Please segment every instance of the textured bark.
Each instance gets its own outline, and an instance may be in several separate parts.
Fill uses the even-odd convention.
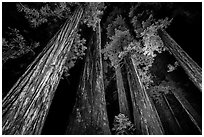
[[[149,98],[143,85],[138,74],[134,60],[131,58],[126,58],[127,65],[128,71],[128,78],[131,95],[132,104],[133,106],[133,111],[134,123],[136,127],[137,134],[142,134],[146,135],[151,134],[156,135],[163,134],[163,128],[161,122],[155,109]]]
[[[196,127],[201,134],[202,132],[202,119],[198,114],[193,108],[191,105],[179,91],[175,91],[173,92],[172,92],[183,108],[186,112],[193,123]]]
[[[130,115],[127,99],[126,92],[124,86],[122,75],[120,66],[116,67],[118,68],[115,68],[116,77],[117,85],[118,96],[119,104],[120,113],[122,113],[129,117],[130,119]]]
[[[178,121],[178,120],[175,115],[175,114],[168,101],[165,95],[162,94],[162,96],[164,100],[164,104],[166,104],[171,115],[172,119],[172,121],[170,121],[172,125],[170,125],[174,127],[170,127],[170,128],[174,129],[174,133],[177,134],[181,134],[182,132],[182,128]],[[174,122],[176,123],[173,123]]]
[[[165,133],[165,134],[170,135],[177,135],[182,134],[182,129],[177,119],[174,115],[174,113],[170,107],[170,106],[165,97],[163,97],[163,94],[160,101],[162,102],[159,103],[155,101],[155,106],[158,112],[158,114],[161,120],[161,122],[163,126]]]
[[[103,76],[102,66],[101,45],[101,40],[100,27],[99,22],[96,31],[93,36],[91,41],[89,44],[88,50],[86,54],[86,60],[83,73],[77,94],[77,98],[73,111],[73,115],[70,119],[70,122],[68,126],[67,133],[68,134],[72,134],[85,135],[89,134],[91,135],[96,134],[94,135],[103,134],[110,134],[109,124],[107,115],[104,89]]]
[[[61,29],[51,40],[46,47],[28,68],[26,72],[19,79],[3,100],[2,121],[2,130],[3,134],[40,134],[46,117],[52,100],[56,89],[63,71],[63,66],[74,39],[73,34],[77,27],[81,17],[84,11],[80,8],[75,11],[75,12],[71,19],[66,21],[65,25]]]
[[[175,57],[183,68],[188,75],[190,79],[198,88],[202,93],[202,70],[200,66],[199,67],[195,61],[194,63],[194,61],[173,39],[173,38],[170,37],[166,31],[162,30],[158,30],[158,33],[162,40],[164,44],[167,48]]]

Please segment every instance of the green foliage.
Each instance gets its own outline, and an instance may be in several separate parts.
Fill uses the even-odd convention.
[[[123,10],[117,7],[114,7],[112,12],[109,13],[109,15],[106,20],[105,24],[104,25],[106,29],[110,23],[111,25],[113,21],[117,16],[122,14]]]
[[[105,49],[102,50],[102,53],[104,53],[104,58],[105,60],[109,59],[111,61],[111,65],[115,67],[119,64],[122,59],[121,57],[121,53],[119,52],[123,51],[123,47],[124,49],[132,40],[132,38],[128,30],[127,31],[115,30],[115,35],[109,38],[112,40],[108,43],[106,45]]]
[[[114,121],[113,125],[114,127],[112,129],[116,135],[131,135],[135,134],[135,130],[136,130],[134,126],[127,116],[123,115],[125,114],[120,113],[117,117],[116,115]]]
[[[102,2],[89,2],[85,4],[85,11],[84,15],[82,19],[83,23],[87,24],[88,27],[92,27],[93,29],[94,30],[95,30],[97,22],[99,21],[103,13],[103,11],[105,8],[104,3]]]
[[[125,47],[127,47],[129,44],[133,39],[130,34],[127,28],[126,27],[124,19],[123,20],[122,16],[117,16],[114,21],[110,24],[108,25],[107,30],[107,35],[109,40],[110,41],[106,43],[105,47],[102,51],[103,55],[104,53],[104,58],[105,60],[109,59],[111,63],[111,66],[116,67],[117,67],[122,59],[122,57],[121,59],[123,53],[121,53]]]
[[[143,36],[146,32],[147,31],[151,31],[155,32],[160,28],[165,28],[170,24],[172,20],[169,21],[168,18],[163,19],[159,19],[158,21],[155,20],[154,15],[154,6],[158,7],[161,5],[158,3],[137,3],[137,4],[131,7],[129,13],[129,17],[131,18],[131,22],[134,28],[134,30],[138,38]],[[150,5],[150,6],[147,10],[148,5]],[[146,10],[143,9],[145,8]],[[148,28],[149,27],[151,28]]]
[[[163,43],[160,37],[158,36],[157,31],[160,28],[166,28],[169,24],[172,21],[168,21],[168,18],[167,18],[163,20],[159,20],[153,23],[142,32],[141,34],[143,41],[144,45],[143,52],[144,50],[144,54],[151,55],[153,57],[154,57],[157,55],[153,52],[158,51],[156,52],[160,53],[165,50],[164,45],[163,47]],[[148,22],[147,20],[146,22]]]
[[[75,38],[72,46],[68,55],[67,56],[67,61],[65,62],[64,69],[64,75],[65,77],[69,76],[69,70],[73,67],[74,67],[75,64],[78,59],[83,59],[84,54],[85,56],[85,51],[87,48],[85,45],[86,41],[83,37],[82,39],[81,36],[78,32],[75,32],[74,35]]]
[[[143,32],[142,32],[138,35],[141,37],[143,45],[142,46],[142,50],[143,51],[139,52],[143,54],[133,55],[137,57],[135,57],[135,62],[138,62],[138,65],[144,67],[138,67],[138,71],[142,81],[147,90],[153,82],[151,78],[152,77],[149,71],[149,70],[153,63],[155,56],[156,58],[156,53],[161,53],[166,50],[161,39],[158,34],[157,31],[159,28],[163,28],[162,29],[167,27],[171,21],[168,21],[168,18],[167,18],[163,20],[154,21],[152,18],[151,14],[150,17],[144,22],[143,20]],[[147,22],[149,23],[146,23]]]
[[[109,59],[111,62],[111,66],[117,67],[121,60],[126,56],[132,57],[138,69],[139,75],[145,87],[148,88],[153,82],[151,78],[152,77],[150,72],[149,71],[150,67],[151,67],[155,57],[156,57],[156,53],[160,53],[165,50],[163,43],[161,39],[158,35],[157,33],[157,29],[162,28],[164,28],[169,25],[170,21],[167,19],[155,21],[152,15],[149,16],[146,21],[139,21],[139,20],[135,22],[133,20],[144,14],[145,13],[141,13],[138,17],[134,15],[132,22],[134,27],[136,31],[138,40],[134,39],[129,32],[125,23],[125,19],[121,16],[117,16],[114,21],[110,24],[108,26],[107,31],[107,35],[110,41],[111,42],[108,42],[103,50],[105,60]]]
[[[31,44],[27,42],[23,36],[24,35],[21,35],[19,30],[17,29],[15,29],[9,28],[10,33],[9,34],[9,39],[2,38],[2,55],[3,65],[7,60],[11,59],[15,59],[24,55],[30,52],[34,54],[35,54],[34,49],[39,46],[39,42],[32,42]]]
[[[114,35],[115,35],[115,31],[117,30],[126,31],[127,29],[126,25],[125,24],[124,17],[123,19],[121,15],[120,15],[118,16],[117,16],[115,20],[111,23],[108,25],[107,30],[107,34],[108,38],[109,38]]]
[[[71,13],[71,7],[72,7],[79,4],[80,3],[74,3],[68,2],[70,3],[60,2],[55,2],[51,3],[41,3],[36,6],[34,3],[26,4],[19,3],[16,5],[19,12],[23,12],[25,14],[25,18],[28,20],[32,27],[37,27],[44,23],[49,23],[49,24],[54,22],[55,23],[60,20],[62,19],[66,19],[70,17]]]

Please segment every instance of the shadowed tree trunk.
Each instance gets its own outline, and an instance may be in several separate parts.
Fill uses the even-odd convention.
[[[189,77],[192,82],[196,85],[201,92],[202,92],[202,69],[197,64],[176,42],[170,37],[166,31],[160,29],[159,31],[158,29],[158,33],[164,43],[164,44],[167,48],[174,56],[178,61],[179,63],[183,68]]]
[[[88,134],[91,135],[110,134],[109,124],[107,115],[106,106],[104,87],[103,78],[102,64],[101,47],[101,35],[99,22],[96,24],[98,25],[90,43],[89,44],[88,50],[86,54],[86,59],[83,74],[81,78],[81,82],[80,82],[78,91],[77,92],[77,97],[76,101],[70,121],[69,126],[68,124],[67,134],[71,134],[86,135]]]
[[[115,69],[116,77],[117,87],[118,95],[119,105],[120,113],[122,113],[129,117],[130,119],[130,115],[127,99],[126,92],[124,86],[123,79],[120,66],[118,65]]]
[[[182,129],[182,134],[185,135],[194,135],[201,134],[201,133],[198,128],[197,126],[196,128],[195,122],[194,124],[192,120],[191,119],[191,118],[187,112],[186,114],[186,111],[181,104],[173,94],[165,94],[167,95],[163,96],[169,107],[173,113],[175,117],[178,121]]]
[[[177,135],[182,134],[182,129],[179,123],[172,110],[167,101],[164,97],[166,95],[161,95],[161,100],[160,100],[161,102],[160,103],[155,101],[155,106],[158,112],[158,114],[161,120],[161,122],[163,126],[165,133],[165,134],[172,135]]]
[[[134,122],[136,129],[137,134],[149,135],[150,134],[156,135],[163,134],[163,128],[161,122],[157,113],[153,105],[150,101],[150,100],[142,83],[138,74],[136,66],[133,59],[131,58],[126,58],[127,67],[128,73],[128,78],[131,95],[132,104],[133,108],[133,114]]]
[[[51,40],[46,47],[38,56],[34,61],[28,68],[26,72],[19,79],[3,100],[2,121],[2,130],[3,134],[40,134],[46,117],[52,100],[56,89],[60,80],[63,70],[63,66],[67,56],[69,52],[74,39],[73,34],[77,28],[78,24],[83,13],[83,9],[79,7],[75,12],[71,18],[67,20],[63,27],[61,29]]]
[[[178,100],[182,107],[186,112],[188,115],[190,119],[196,127],[201,134],[202,134],[202,119],[194,109],[191,105],[186,99],[180,92],[175,90],[175,91],[172,92],[177,100]]]

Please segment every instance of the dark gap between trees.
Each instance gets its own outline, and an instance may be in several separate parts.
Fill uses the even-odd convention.
[[[80,79],[81,73],[83,69],[84,63],[84,59],[82,60],[78,60],[73,68],[70,69],[70,76],[67,78],[61,79],[57,89],[48,113],[42,132],[42,134],[46,134],[48,135],[55,134],[53,135],[65,134],[66,129],[68,124],[69,116],[71,115],[73,107],[75,103],[76,98],[76,94],[78,87],[78,86]]]

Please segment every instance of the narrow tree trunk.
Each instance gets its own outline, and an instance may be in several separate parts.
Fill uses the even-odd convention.
[[[202,132],[202,120],[200,116],[198,114],[193,108],[191,105],[180,92],[175,90],[176,91],[172,92],[183,108],[186,112],[193,123],[196,127],[201,134]]]
[[[164,103],[167,107],[167,108],[169,111],[172,118],[172,121],[168,121],[171,122],[172,125],[170,126],[173,126],[169,128],[174,129],[174,133],[179,134],[183,133],[182,132],[182,128],[178,120],[175,115],[175,114],[168,101],[165,95],[163,93],[162,95],[164,102]]]
[[[102,66],[101,45],[101,35],[99,22],[95,33],[88,48],[85,65],[83,73],[77,94],[77,98],[73,111],[72,115],[73,114],[72,118],[70,118],[70,122],[68,127],[67,134],[76,134],[80,135],[93,134],[97,135],[100,134],[110,134],[109,124],[107,115],[104,89],[103,76]]]
[[[120,113],[122,113],[129,117],[130,119],[130,115],[127,99],[126,92],[124,86],[122,75],[120,66],[117,66],[115,69],[116,77],[117,85],[118,95],[119,105]]]
[[[132,102],[133,108],[134,123],[135,123],[137,133],[140,134],[146,134],[144,135],[152,134],[156,135],[163,134],[163,128],[160,120],[153,106],[153,104],[151,104],[150,100],[142,83],[138,74],[136,66],[134,60],[131,58],[126,58],[127,65],[128,71],[128,78],[131,95]]]
[[[158,112],[158,114],[161,120],[161,122],[163,126],[165,133],[165,134],[170,135],[177,135],[182,134],[182,129],[176,117],[175,117],[173,112],[169,105],[169,104],[165,98],[163,96],[165,95],[161,95],[161,101],[160,99],[161,103],[154,101],[155,102],[155,106]]]
[[[158,30],[158,33],[164,43],[164,44],[167,48],[175,57],[183,68],[191,80],[198,88],[202,93],[202,69],[197,64],[180,46],[170,37],[166,31],[162,30]]]
[[[2,130],[3,134],[40,134],[46,117],[53,97],[63,71],[63,66],[74,39],[73,34],[77,27],[81,17],[84,11],[80,8],[75,11],[75,12],[71,19],[67,21],[61,29],[51,40],[43,51],[39,55],[29,67],[25,73],[19,79],[3,100],[2,105],[3,108],[2,113]]]

